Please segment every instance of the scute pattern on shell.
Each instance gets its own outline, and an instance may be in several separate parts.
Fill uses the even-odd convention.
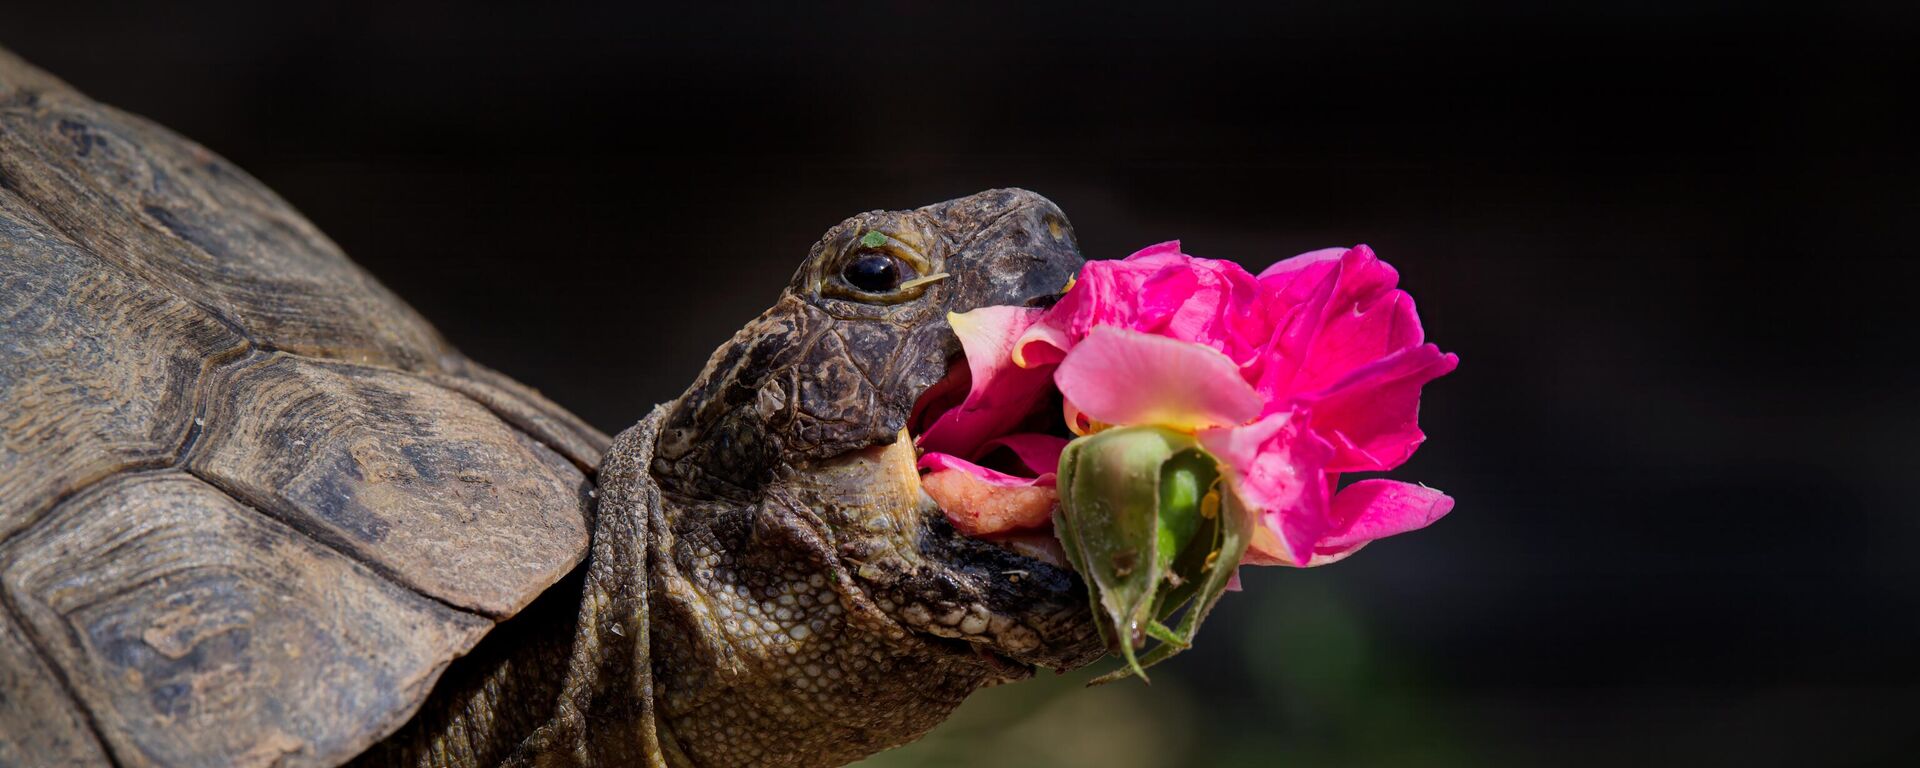
[[[490,621],[449,608],[382,579],[366,567],[248,509],[187,473],[165,469],[153,474],[121,474],[67,501],[47,524],[0,547],[0,572],[22,617],[63,671],[122,764],[192,765],[223,762],[323,765],[336,755],[357,753],[378,737],[381,720],[361,717],[376,706],[411,713],[438,674],[446,648],[464,651],[492,626]]]
[[[0,54],[0,403],[0,715],[0,765],[112,761],[132,766],[219,761],[240,765],[333,765],[406,721],[450,659],[574,567],[586,551],[588,489],[609,439],[527,388],[471,362],[273,193],[211,152],[141,119],[98,104],[3,50]]]

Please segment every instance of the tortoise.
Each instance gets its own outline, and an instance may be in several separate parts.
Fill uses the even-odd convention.
[[[468,359],[266,187],[207,150],[137,117],[105,107],[0,49],[0,593],[0,765],[238,765],[833,765],[918,738],[978,688],[1088,663],[1104,652],[1072,571],[956,532],[920,490],[907,426],[917,399],[946,375],[959,350],[944,316],[976,306],[1048,302],[1082,263],[1071,227],[1056,205],[1031,192],[1003,188],[912,210],[864,212],[826,231],[772,307],[719,348],[686,391],[612,440],[531,389]]]

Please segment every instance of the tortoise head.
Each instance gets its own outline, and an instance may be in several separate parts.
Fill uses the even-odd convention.
[[[1065,568],[958,534],[920,487],[908,425],[916,404],[959,361],[960,349],[946,315],[991,305],[1045,305],[1057,296],[1082,263],[1072,228],[1056,205],[1032,192],[1003,188],[909,211],[876,211],[857,215],[826,231],[774,305],[718,349],[692,387],[666,409],[654,455],[653,474],[668,497],[760,511],[780,505],[823,549],[851,578],[844,593],[877,609],[896,627],[997,667],[996,674],[1017,676],[1032,664],[1063,670],[1088,663],[1103,651],[1088,619],[1085,587]]]

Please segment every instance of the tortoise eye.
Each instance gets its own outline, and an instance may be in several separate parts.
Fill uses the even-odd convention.
[[[911,231],[900,236],[869,229],[850,242],[843,242],[832,259],[823,264],[817,275],[817,289],[822,296],[874,305],[892,305],[910,301],[924,295],[927,286],[948,277],[937,269],[939,262],[929,258],[919,244],[928,240],[926,236]]]
[[[857,255],[842,271],[842,278],[855,289],[868,293],[886,293],[898,287],[903,278],[903,265],[894,257],[878,251],[867,251]]]

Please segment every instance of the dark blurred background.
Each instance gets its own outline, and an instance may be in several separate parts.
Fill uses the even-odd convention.
[[[858,210],[916,206],[994,186],[1028,186],[1062,205],[1092,258],[1179,236],[1193,253],[1261,265],[1309,248],[1367,242],[1401,270],[1434,340],[1463,359],[1460,371],[1426,389],[1427,447],[1397,474],[1457,496],[1452,517],[1328,569],[1250,571],[1191,652],[1141,684],[1080,691],[1084,673],[985,692],[926,742],[876,758],[874,765],[1908,766],[1920,759],[1920,471],[1915,229],[1920,222],[1920,16],[1914,5],[1762,11],[1743,3],[1612,2],[1574,10],[1535,3],[1303,2],[1226,7],[1187,1],[1146,8],[910,3],[854,8],[805,3],[754,9],[507,7],[458,2],[155,4],[131,7],[11,0],[0,7],[0,42],[101,100],[150,117],[217,150],[279,191],[474,357],[536,386],[611,433],[685,386],[712,348],[772,299],[820,231]]]

